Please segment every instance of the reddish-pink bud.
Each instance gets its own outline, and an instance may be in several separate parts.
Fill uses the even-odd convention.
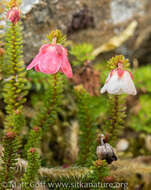
[[[36,126],[32,129],[36,132],[37,132],[41,129],[40,128]]]
[[[12,131],[8,131],[5,136],[7,139],[14,139],[16,137],[16,133]]]
[[[15,110],[16,115],[19,115],[20,113],[20,111],[19,110]]]
[[[14,24],[16,24],[20,19],[20,9],[17,7],[13,7],[8,11],[7,16],[7,20],[8,20]]]
[[[34,148],[30,148],[29,152],[34,153],[35,153],[36,149]]]

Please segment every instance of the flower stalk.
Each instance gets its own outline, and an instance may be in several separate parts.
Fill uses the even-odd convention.
[[[97,130],[95,122],[92,117],[91,114],[91,110],[89,101],[91,100],[91,97],[81,85],[75,87],[75,93],[77,101],[78,107],[78,112],[80,128],[80,135],[79,144],[80,148],[79,153],[79,158],[77,162],[79,164],[83,166],[87,166],[91,165],[93,160],[95,159],[96,145],[96,130]]]
[[[22,53],[22,37],[21,24],[18,17],[18,20],[14,22],[10,19],[9,20],[7,28],[5,35],[5,45],[4,43],[6,53],[4,55],[4,60],[2,64],[2,73],[4,78],[3,85],[3,95],[6,106],[5,108],[7,113],[4,125],[4,129],[3,146],[4,148],[2,160],[2,164],[3,166],[1,170],[0,181],[7,184],[6,187],[0,187],[3,189],[10,189],[9,184],[15,177],[15,166],[18,158],[19,138],[20,134],[24,125],[23,105],[26,101],[25,96],[27,94],[26,83],[27,81],[25,77],[26,73]],[[12,0],[7,14],[11,13],[14,3],[18,1]],[[15,18],[12,13],[9,18]],[[13,137],[9,134],[15,134]]]
[[[112,70],[108,76],[108,77],[104,86],[101,90],[101,93],[104,93],[106,91],[110,94],[109,97],[109,102],[110,106],[109,107],[110,119],[108,123],[105,128],[105,132],[106,132],[110,135],[109,139],[109,143],[113,145],[115,145],[116,140],[118,135],[119,135],[124,123],[124,119],[126,116],[125,112],[126,108],[125,106],[126,96],[122,95],[125,94],[132,95],[136,95],[137,92],[134,84],[132,79],[133,79],[132,75],[129,71],[124,69],[124,68],[128,68],[130,62],[121,55],[111,58],[108,62],[108,64]]]
[[[58,40],[55,32],[52,38],[52,43],[43,45],[38,54],[27,68],[27,70],[33,68],[31,67],[35,67],[35,71],[42,72],[46,74],[53,74],[48,76],[49,89],[45,92],[43,99],[44,104],[41,110],[31,122],[32,128],[30,132],[28,141],[25,147],[25,154],[31,150],[31,148],[40,148],[41,140],[44,134],[48,129],[54,125],[57,118],[57,114],[61,99],[62,99],[63,79],[60,73],[56,73],[60,70],[68,77],[72,77],[72,70],[69,64],[67,57],[67,53],[65,49],[62,45],[58,45],[56,44]],[[32,181],[35,181],[40,165],[40,156],[35,156],[34,164],[32,163],[34,158],[32,159],[27,154],[28,165],[27,169],[22,180],[23,181],[29,183],[29,179],[32,179]],[[44,61],[47,60],[46,62]],[[37,167],[34,166],[36,165]]]

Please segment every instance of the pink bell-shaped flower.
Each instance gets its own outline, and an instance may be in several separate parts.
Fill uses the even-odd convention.
[[[133,78],[131,73],[129,71],[125,70],[124,71],[121,67],[117,67],[119,68],[112,70],[108,76],[105,84],[101,90],[101,93],[103,93],[107,91],[110,94],[118,95],[123,94],[136,95],[137,93],[135,86],[133,82]]]
[[[14,24],[16,24],[20,19],[20,9],[17,7],[13,7],[8,11],[7,16],[7,20],[8,20]]]
[[[69,78],[71,78],[73,74],[72,73],[72,69],[68,60],[67,54],[67,50],[61,45],[57,45],[57,44],[53,42],[52,44],[46,44],[41,47],[38,54],[33,60],[27,67],[27,70],[29,70],[33,68],[34,67],[36,71],[38,71],[47,74],[53,74],[58,72],[58,71],[62,72]]]

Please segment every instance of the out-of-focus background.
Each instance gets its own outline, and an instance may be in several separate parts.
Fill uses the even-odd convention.
[[[25,15],[24,20],[23,18],[24,28],[25,57],[27,62],[31,60],[38,49],[42,42],[45,38],[46,34],[51,30],[57,28],[59,29],[68,35],[68,39],[73,41],[77,43],[80,42],[87,42],[92,43],[95,48],[106,42],[111,38],[116,35],[118,35],[123,32],[130,23],[135,20],[137,22],[137,26],[131,38],[130,38],[118,48],[116,50],[114,53],[123,54],[128,57],[132,59],[137,58],[140,64],[150,63],[151,60],[150,55],[151,27],[150,25],[151,15],[151,4],[150,0],[92,0],[34,0],[23,0],[22,7],[22,11]]]
[[[25,56],[26,62],[29,62],[33,57],[44,39],[46,35],[50,30],[58,28],[66,34],[68,35],[68,39],[73,41],[77,43],[80,42],[87,42],[92,43],[95,48],[106,42],[111,38],[116,35],[121,34],[131,22],[135,20],[137,22],[137,26],[133,32],[132,38],[130,38],[118,48],[113,53],[121,53],[127,56],[132,59],[137,58],[140,64],[150,63],[150,50],[151,28],[150,24],[151,10],[151,4],[150,0],[92,0],[34,0],[22,0],[21,10],[24,15],[23,21],[24,27],[24,34]]]
[[[129,96],[127,99],[127,117],[124,130],[120,137],[116,147],[119,157],[124,158],[134,158],[142,156],[148,159],[146,163],[151,163],[151,158],[149,157],[151,153],[151,64],[151,0],[23,0],[21,7],[22,13],[24,44],[24,60],[27,65],[37,53],[40,47],[46,39],[46,35],[52,30],[56,29],[60,29],[63,33],[67,35],[69,50],[71,45],[78,43],[88,43],[92,45],[94,50],[94,54],[97,55],[96,59],[93,63],[100,72],[101,78],[101,85],[103,85],[108,72],[105,61],[117,54],[122,54],[130,60],[135,83],[138,93],[135,97]],[[50,133],[46,134],[42,147],[43,161],[43,165],[49,164],[60,165],[72,163],[76,160],[78,149],[77,143],[78,123],[75,117],[77,110],[74,98],[69,94],[70,90],[66,89],[65,94],[67,98],[64,102],[60,110],[58,123]],[[25,111],[26,117],[30,120],[35,114],[33,107],[37,112],[41,105],[43,90],[50,87],[44,81],[46,77],[38,73],[37,75],[31,71],[28,75],[30,88],[29,99],[25,107]],[[106,108],[107,97],[103,95],[92,100],[96,102],[96,107],[94,113],[97,119],[98,125],[101,129],[102,124],[106,118],[107,106]],[[0,24],[5,25],[5,21],[1,21]],[[136,177],[139,182],[140,176]],[[3,118],[3,112],[0,117]],[[67,137],[70,132],[70,138]],[[144,178],[149,180],[149,171],[148,178]],[[1,29],[0,33],[5,29]]]

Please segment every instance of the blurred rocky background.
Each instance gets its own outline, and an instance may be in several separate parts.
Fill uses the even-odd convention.
[[[81,42],[88,42],[93,44],[95,48],[96,48],[105,43],[110,39],[121,34],[132,21],[137,21],[137,26],[134,31],[132,36],[123,43],[117,48],[109,54],[103,53],[103,57],[107,58],[113,53],[121,53],[130,58],[130,59],[137,58],[140,63],[143,64],[150,63],[151,61],[150,53],[151,33],[151,4],[150,0],[91,0],[27,0],[23,0],[22,11],[25,16],[23,18],[24,33],[25,55],[25,60],[27,64],[37,52],[39,48],[43,42],[46,38],[46,34],[51,30],[57,28],[62,30],[67,35],[69,40],[71,40],[76,43]]]

